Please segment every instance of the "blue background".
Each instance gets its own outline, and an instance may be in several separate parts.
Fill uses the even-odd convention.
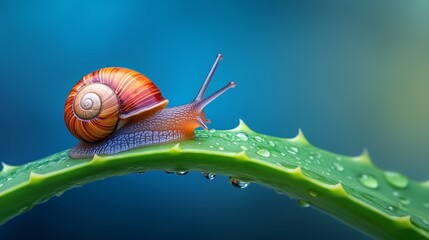
[[[22,164],[74,146],[78,142],[68,132],[63,122],[63,105],[72,86],[83,76],[99,68],[110,66],[123,66],[142,72],[156,83],[173,106],[186,103],[194,98],[217,53],[222,52],[225,56],[210,87],[210,93],[232,79],[238,86],[207,107],[206,113],[213,122],[209,127],[217,129],[234,128],[241,117],[254,131],[284,137],[293,137],[301,127],[310,142],[321,148],[348,155],[357,155],[366,147],[377,165],[385,169],[400,171],[417,180],[428,179],[429,92],[429,2],[425,1],[220,1],[52,1],[2,1],[0,12],[1,131],[0,148],[3,161],[13,165]],[[192,172],[185,176],[167,175],[161,172],[150,172],[143,175],[132,175],[111,178],[71,190],[0,227],[0,239],[44,238],[49,239],[106,239],[124,237],[207,239],[216,238],[302,238],[361,239],[367,237],[356,230],[312,208],[300,208],[295,201],[254,184],[243,190],[233,189],[223,175],[207,182],[199,173]]]

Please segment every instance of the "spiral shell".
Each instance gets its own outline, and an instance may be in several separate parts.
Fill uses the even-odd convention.
[[[90,142],[97,142],[111,135],[118,125],[120,119],[126,119],[136,115],[143,114],[164,108],[167,104],[168,100],[163,98],[159,89],[151,80],[136,71],[124,68],[111,67],[109,68],[103,68],[87,75],[80,80],[72,89],[66,101],[64,113],[65,122],[70,132],[77,138],[83,141]]]

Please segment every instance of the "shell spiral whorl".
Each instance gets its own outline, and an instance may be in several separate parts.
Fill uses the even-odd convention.
[[[116,128],[120,119],[125,119],[138,114],[152,110],[156,110],[165,107],[169,101],[162,97],[159,89],[145,76],[135,71],[124,68],[103,68],[85,76],[73,87],[66,101],[64,115],[65,122],[70,132],[77,138],[83,141],[90,142],[97,142],[111,135]]]

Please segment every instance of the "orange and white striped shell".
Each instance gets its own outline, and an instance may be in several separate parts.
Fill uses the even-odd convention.
[[[163,98],[159,89],[154,83],[142,74],[130,69],[114,67],[100,69],[83,77],[72,89],[66,101],[64,115],[65,122],[70,132],[77,138],[83,141],[90,142],[96,142],[102,140],[112,134],[117,127],[120,119],[127,119],[133,116],[159,110],[167,106],[168,100]]]

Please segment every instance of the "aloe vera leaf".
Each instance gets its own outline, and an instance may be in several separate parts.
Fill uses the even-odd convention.
[[[300,199],[301,203],[310,204],[373,236],[388,239],[429,239],[429,182],[416,182],[398,173],[384,171],[374,166],[366,152],[356,157],[350,157],[328,152],[310,145],[300,130],[296,137],[289,139],[273,137],[255,133],[240,120],[240,125],[231,130],[219,131],[211,131],[195,130],[197,139],[142,148],[107,156],[95,156],[91,159],[69,159],[67,150],[21,166],[11,166],[4,164],[0,176],[0,222],[4,222],[69,189],[103,178],[137,172],[156,170],[186,171],[191,170],[221,174],[247,182],[255,182],[273,189],[279,193]]]

